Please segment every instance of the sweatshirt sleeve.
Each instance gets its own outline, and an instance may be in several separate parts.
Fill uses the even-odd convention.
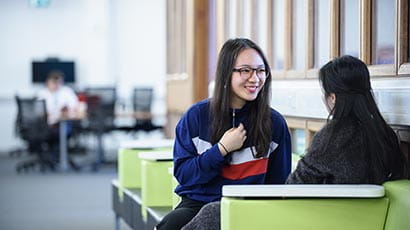
[[[326,182],[331,176],[328,168],[329,164],[327,163],[329,158],[328,154],[320,154],[320,147],[325,143],[322,143],[323,136],[326,135],[326,129],[318,132],[313,138],[312,143],[307,152],[303,158],[299,160],[298,164],[295,170],[288,178],[286,182],[288,184],[322,184]]]
[[[216,144],[201,153],[198,152],[193,140],[197,133],[193,129],[198,129],[199,125],[198,117],[192,112],[183,116],[176,127],[176,136],[174,148],[174,174],[176,178],[181,185],[188,186],[204,184],[212,180],[215,176],[220,175],[224,159]]]
[[[286,179],[291,171],[291,140],[287,124],[283,117],[281,116],[277,119],[273,119],[273,126],[274,130],[273,135],[276,136],[276,141],[278,145],[276,149],[271,153],[269,161],[269,166],[267,176],[265,182],[267,184],[281,184],[285,183]]]
[[[318,165],[313,164],[309,156],[302,158],[298,163],[296,170],[289,176],[286,182],[288,184],[320,184],[324,183],[326,177],[327,177],[320,169],[316,167]]]

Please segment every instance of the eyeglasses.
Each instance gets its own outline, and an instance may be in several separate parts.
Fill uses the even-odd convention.
[[[248,79],[249,78],[256,72],[256,75],[261,79],[265,79],[267,76],[267,72],[265,68],[257,68],[244,67],[240,68],[235,68],[234,67],[233,72],[239,72],[241,77]]]

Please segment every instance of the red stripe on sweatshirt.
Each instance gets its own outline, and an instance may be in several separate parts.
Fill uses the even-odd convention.
[[[247,177],[261,174],[266,173],[267,169],[268,162],[268,158],[263,158],[265,159],[261,159],[248,162],[240,164],[224,166],[222,169],[222,176],[227,179],[233,180],[237,180],[242,179]]]

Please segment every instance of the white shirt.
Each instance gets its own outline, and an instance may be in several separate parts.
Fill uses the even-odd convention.
[[[54,92],[51,92],[46,88],[39,91],[38,96],[39,99],[45,99],[46,103],[46,107],[48,115],[48,123],[51,125],[56,123],[59,121],[63,107],[67,107],[68,111],[75,111],[79,103],[77,96],[71,88],[64,86],[60,86],[60,88]]]

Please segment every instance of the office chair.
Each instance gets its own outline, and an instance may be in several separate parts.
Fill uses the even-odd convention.
[[[18,111],[16,125],[17,133],[28,145],[28,152],[34,155],[33,159],[23,161],[18,163],[16,167],[17,172],[26,171],[39,167],[42,172],[47,169],[55,171],[56,165],[52,158],[49,144],[50,132],[47,121],[47,116],[45,100],[38,100],[34,98],[28,98],[24,99],[17,96],[15,97],[18,107]]]
[[[118,127],[115,129],[129,132],[142,131],[140,130],[147,132],[163,128],[163,126],[158,126],[152,123],[152,115],[151,110],[153,98],[153,88],[134,88],[132,96],[133,113],[133,117],[135,118],[134,124],[131,126],[124,126]]]
[[[135,125],[134,129],[137,130],[151,131],[156,129],[160,129],[164,127],[160,126],[157,126],[152,123],[151,113],[151,109],[153,98],[153,89],[151,88],[135,88],[133,91],[133,108],[136,115],[135,121]],[[149,116],[146,118],[143,117],[141,118],[138,117],[138,113],[142,114],[146,114]]]
[[[105,160],[102,138],[105,133],[115,130],[114,119],[115,121],[115,113],[116,93],[116,89],[113,87],[102,87],[98,88],[89,88],[85,89],[85,93],[87,102],[87,120],[86,124],[85,129],[97,136],[97,160],[93,166],[93,170],[97,170],[100,164],[104,162]]]

